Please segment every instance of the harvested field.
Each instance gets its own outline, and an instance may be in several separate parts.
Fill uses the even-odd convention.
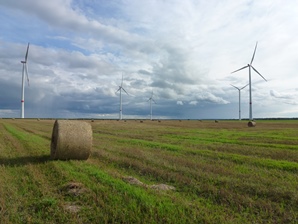
[[[298,121],[257,121],[256,127],[249,128],[246,121],[201,121],[171,120],[135,122],[135,120],[118,121],[114,120],[95,120],[91,122],[93,133],[93,143],[91,155],[87,161],[70,160],[66,161],[54,160],[50,158],[51,137],[54,120],[18,119],[0,119],[0,223],[298,223]]]

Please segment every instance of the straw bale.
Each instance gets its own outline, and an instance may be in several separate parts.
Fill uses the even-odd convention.
[[[255,127],[256,126],[256,122],[252,121],[249,121],[248,123],[248,127]]]
[[[92,129],[91,124],[83,121],[65,120],[56,120],[53,129],[52,133],[51,150],[51,158],[53,159],[70,160],[68,159],[84,160],[88,159],[90,155],[92,147]]]

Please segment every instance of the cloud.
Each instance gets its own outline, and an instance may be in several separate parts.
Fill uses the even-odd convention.
[[[197,105],[198,103],[198,101],[190,101],[189,104],[192,105]]]
[[[272,97],[286,99],[292,99],[296,97],[294,96],[298,94],[297,93],[293,94],[294,93],[281,93],[277,91],[273,90],[270,90],[270,94]]]
[[[248,70],[240,71],[236,75],[230,72],[250,62],[256,41],[260,41],[253,64],[269,82],[265,82],[256,74],[252,73],[252,89],[255,112],[266,103],[266,109],[282,113],[285,108],[281,107],[277,109],[274,105],[279,100],[293,107],[291,111],[295,111],[295,91],[289,93],[288,89],[294,89],[298,80],[294,72],[298,69],[297,63],[298,57],[296,51],[298,45],[295,39],[298,33],[297,4],[293,1],[286,4],[279,2],[247,1],[248,0],[219,2],[214,0],[208,1],[179,0],[167,1],[152,0],[102,1],[72,0],[56,0],[41,2],[30,0],[16,1],[0,1],[0,30],[0,75],[1,109],[15,111],[19,110],[21,75],[21,60],[23,60],[27,42],[31,42],[28,62],[31,87],[26,87],[26,110],[28,116],[95,116],[99,113],[117,117],[119,102],[119,95],[115,93],[121,82],[121,76],[124,76],[123,84],[130,96],[123,95],[124,110],[127,116],[148,116],[148,106],[147,101],[153,89],[155,101],[154,112],[162,117],[195,117],[201,107],[200,116],[215,116],[219,107],[221,112],[218,116],[230,116],[229,110],[233,104],[238,102],[238,95],[230,85],[242,86],[248,83]],[[243,103],[247,104],[249,91],[245,89],[242,93]],[[268,93],[268,89],[275,91]]]
[[[209,92],[204,92],[202,93],[197,95],[196,99],[199,101],[203,101],[208,103],[223,104],[227,104],[230,102],[226,100],[221,97],[216,96],[213,94]]]
[[[296,100],[298,95],[297,92],[283,92],[281,93],[275,90],[270,90],[270,95],[274,98],[286,104],[293,105],[298,105],[298,101]]]

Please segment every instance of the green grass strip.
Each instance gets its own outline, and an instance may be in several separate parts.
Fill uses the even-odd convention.
[[[175,153],[188,154],[193,154],[205,156],[217,159],[224,159],[232,161],[239,164],[251,164],[256,165],[262,167],[273,169],[279,169],[293,172],[298,171],[298,163],[281,160],[266,159],[262,158],[255,157],[235,154],[229,153],[217,152],[210,150],[203,150],[193,149],[175,145],[170,144],[158,143],[152,141],[148,141],[136,139],[132,139],[126,140],[122,139],[117,142],[123,143],[127,143],[144,147],[162,149],[175,152]]]

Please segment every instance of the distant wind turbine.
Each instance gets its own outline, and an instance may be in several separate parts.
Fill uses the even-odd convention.
[[[256,44],[252,58],[250,64],[247,65],[239,69],[232,72],[233,73],[234,73],[241,70],[247,68],[248,66],[249,70],[249,118],[250,122],[253,121],[252,112],[252,100],[251,83],[251,68],[257,73],[266,81],[267,81],[252,65],[252,63],[254,59],[257,47],[258,42],[256,42]]]
[[[122,75],[122,79],[121,84],[116,92],[120,91],[120,101],[119,116],[119,120],[122,120],[122,89],[128,96],[128,94],[124,88],[122,87],[123,85],[123,73]]]
[[[238,90],[239,94],[239,120],[241,120],[241,90],[248,86],[248,83],[247,85],[243,86],[245,87],[239,88],[233,85],[230,86],[232,86]]]
[[[147,102],[150,101],[150,120],[152,120],[152,100],[155,104],[156,103],[153,98],[153,90],[151,96]]]
[[[28,85],[29,87],[29,81],[28,70],[27,63],[29,48],[29,44],[28,42],[27,49],[25,57],[25,60],[20,62],[23,64],[22,73],[22,86],[21,103],[21,118],[24,118],[24,101],[25,85],[25,72],[26,74]]]

